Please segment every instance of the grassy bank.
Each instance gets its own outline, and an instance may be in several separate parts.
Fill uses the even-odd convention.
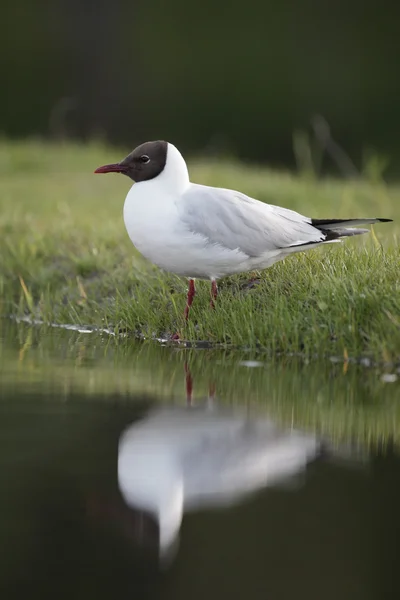
[[[122,218],[122,206],[130,181],[120,176],[96,177],[92,170],[99,165],[122,158],[126,152],[98,145],[82,146],[0,142],[0,271],[1,311],[3,315],[31,314],[46,321],[89,324],[123,329],[146,337],[167,335],[178,330],[183,338],[254,347],[261,346],[271,351],[317,353],[321,355],[370,356],[377,360],[396,361],[400,356],[400,288],[398,235],[400,231],[400,188],[381,184],[328,181],[320,183],[238,164],[194,161],[190,165],[192,180],[202,183],[236,188],[262,200],[282,205],[316,217],[386,217],[395,219],[394,223],[374,227],[374,234],[292,257],[257,275],[256,284],[248,285],[251,274],[226,279],[221,282],[217,310],[208,309],[209,285],[200,281],[191,321],[186,327],[182,317],[185,301],[186,281],[160,271],[148,263],[135,251],[126,234]]]

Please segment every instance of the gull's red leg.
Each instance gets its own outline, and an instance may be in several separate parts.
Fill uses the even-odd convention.
[[[211,285],[211,297],[210,304],[211,308],[215,308],[215,303],[213,302],[217,299],[218,293],[218,288],[217,284],[215,280],[212,280]]]
[[[192,305],[195,294],[196,294],[195,285],[194,279],[189,279],[189,287],[187,297],[187,302],[184,313],[184,317],[187,322],[189,314],[189,313],[191,305]]]
[[[209,382],[209,387],[208,396],[209,400],[214,400],[215,396],[216,388],[216,386],[214,382],[210,383]]]
[[[190,370],[186,361],[185,360],[184,368],[185,372],[185,376],[186,398],[187,404],[189,407],[192,403],[193,381]]]

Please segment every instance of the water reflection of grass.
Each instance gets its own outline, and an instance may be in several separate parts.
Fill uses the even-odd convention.
[[[167,334],[177,330],[186,338],[255,348],[261,346],[273,352],[303,351],[307,354],[358,356],[367,354],[379,360],[397,360],[400,353],[400,330],[399,247],[395,234],[399,232],[400,214],[400,190],[382,184],[326,182],[321,183],[231,163],[191,163],[191,174],[194,181],[240,189],[265,201],[283,205],[317,217],[380,216],[397,219],[397,223],[377,226],[373,236],[295,256],[262,273],[256,286],[247,286],[248,276],[230,278],[221,282],[221,292],[216,312],[208,309],[208,285],[200,283],[190,325],[186,329],[182,320],[186,282],[152,267],[136,253],[127,236],[122,219],[122,204],[130,182],[121,176],[96,177],[91,174],[96,166],[125,154],[99,145],[84,147],[71,145],[49,146],[34,142],[23,144],[1,142],[0,147],[0,253],[2,261],[0,272],[1,310],[3,314],[29,313],[57,322],[107,324],[150,336]]]
[[[206,397],[210,386],[215,386],[217,400],[224,404],[246,407],[251,411],[261,410],[284,424],[320,430],[338,440],[353,439],[362,442],[385,442],[391,439],[399,442],[400,410],[398,402],[399,383],[385,384],[376,370],[350,364],[346,373],[341,364],[314,362],[306,363],[293,359],[270,361],[257,354],[261,366],[249,367],[240,363],[256,358],[252,353],[241,353],[216,350],[174,350],[156,345],[129,341],[119,342],[93,334],[89,335],[21,326],[5,329],[0,350],[1,365],[0,390],[4,401],[11,394],[34,394],[46,397],[54,404],[70,401],[74,394],[84,394],[88,402],[134,402],[145,397],[157,402],[185,403],[185,363],[189,364],[194,384],[194,400]]]

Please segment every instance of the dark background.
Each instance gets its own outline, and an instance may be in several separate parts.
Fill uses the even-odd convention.
[[[1,15],[0,57],[2,89],[0,96],[0,133],[15,137],[34,135],[87,139],[100,136],[112,142],[131,146],[148,139],[165,138],[175,143],[186,153],[219,152],[254,160],[292,166],[295,162],[293,135],[297,130],[310,130],[312,115],[321,114],[329,124],[334,138],[360,168],[367,150],[391,157],[391,170],[399,171],[395,163],[400,156],[399,138],[400,46],[400,4],[392,0],[252,0],[244,1],[132,0],[6,0]]]

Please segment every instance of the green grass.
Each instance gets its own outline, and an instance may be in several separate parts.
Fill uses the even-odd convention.
[[[251,288],[247,283],[254,273],[222,279],[216,311],[209,310],[209,284],[200,281],[189,325],[182,319],[187,281],[161,271],[148,263],[135,251],[126,233],[122,218],[123,203],[130,182],[122,176],[94,176],[93,171],[97,166],[123,157],[127,151],[94,144],[86,146],[2,141],[0,145],[0,310],[3,315],[27,315],[58,323],[76,323],[119,328],[148,337],[166,336],[178,330],[184,340],[201,340],[243,347],[261,348],[271,353],[301,352],[308,355],[368,356],[379,361],[400,361],[400,278],[399,274],[400,188],[382,183],[326,181],[320,182],[235,163],[195,160],[189,164],[192,181],[235,188],[261,200],[282,205],[315,217],[385,217],[395,219],[394,223],[375,226],[373,234],[294,256],[257,275],[259,282]]]

